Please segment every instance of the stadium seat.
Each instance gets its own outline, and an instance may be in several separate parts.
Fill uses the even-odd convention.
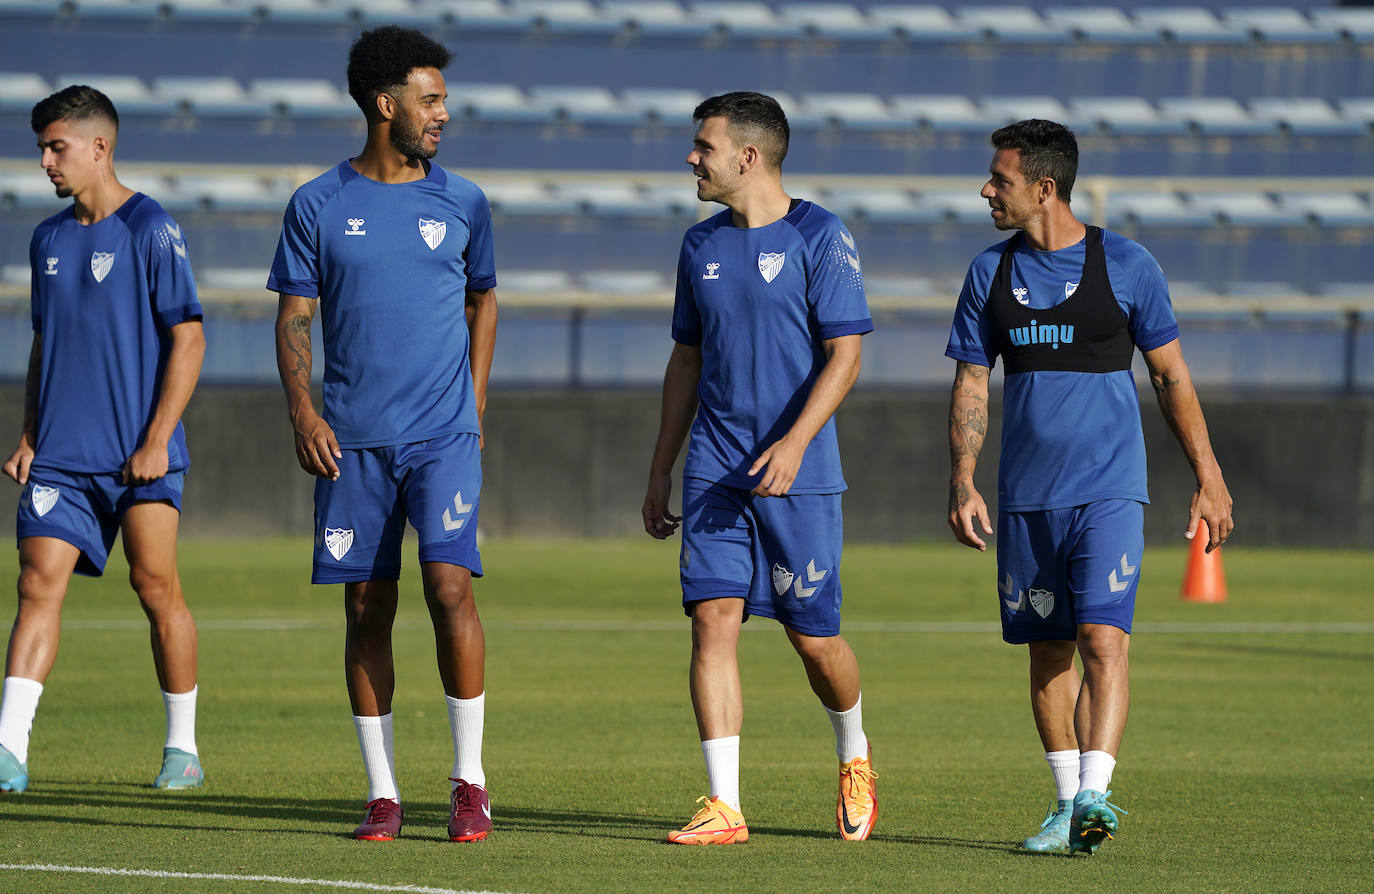
[[[1186,199],[1191,208],[1216,218],[1220,223],[1240,227],[1282,227],[1301,226],[1308,223],[1307,215],[1290,209],[1281,208],[1272,198],[1261,192],[1242,192],[1234,190],[1190,193]]]
[[[533,107],[519,88],[510,84],[451,83],[446,84],[449,96],[447,105],[451,115],[457,117],[460,109],[466,117],[495,122],[546,122],[551,120],[551,110]]]
[[[582,286],[588,292],[618,295],[658,295],[671,292],[671,288],[665,276],[661,272],[650,270],[594,270],[582,273],[579,278]]]
[[[267,274],[264,270],[256,268],[234,268],[200,267],[195,270],[196,285],[201,289],[233,291],[246,294],[261,293],[263,300],[273,300],[271,294],[266,291]]]
[[[586,0],[512,0],[511,10],[522,15],[529,15],[535,28],[555,34],[582,35],[608,35],[620,30],[620,22],[602,16],[599,10]]]
[[[909,129],[915,126],[914,120],[896,116],[883,99],[873,93],[809,93],[802,97],[806,115],[827,120],[846,130],[892,130]]]
[[[1144,27],[1128,18],[1120,8],[1107,6],[1052,6],[1044,10],[1045,21],[1050,25],[1067,29],[1074,38],[1080,41],[1098,43],[1119,43],[1130,44],[1155,42],[1161,39],[1161,35],[1152,29]]]
[[[822,40],[853,41],[879,41],[892,36],[894,32],[890,26],[873,21],[855,6],[847,3],[814,2],[810,3],[789,3],[779,7],[779,16],[783,21],[800,26],[804,32]]]
[[[351,17],[367,27],[389,24],[420,28],[432,28],[436,20],[433,10],[423,5],[407,0],[331,0],[336,5],[342,5],[348,8]]]
[[[178,111],[178,101],[167,97],[155,95],[140,78],[130,75],[74,74],[60,74],[55,80],[55,89],[62,89],[69,85],[84,84],[99,90],[109,97],[120,114],[171,115]]]
[[[1258,120],[1248,113],[1233,97],[1183,97],[1179,98],[1164,98],[1159,101],[1160,112],[1165,119],[1184,124],[1206,135],[1254,135],[1273,134],[1278,132],[1278,122]]]
[[[256,212],[279,213],[284,209],[292,194],[291,184],[283,178],[266,179],[252,176],[236,175],[188,175],[175,178],[176,192],[185,197],[193,198],[200,205],[215,211],[234,212]]]
[[[0,171],[0,200],[17,208],[40,209],[55,213],[67,204],[68,200],[57,198],[52,184],[36,166],[31,171],[17,172]]]
[[[1059,122],[1071,127],[1070,113],[1057,98],[1050,96],[990,96],[982,98],[979,102],[983,117],[990,125],[989,130],[1025,119],[1038,118]]]
[[[1348,98],[1337,101],[1337,107],[1342,117],[1348,120],[1362,123],[1366,129],[1374,129],[1374,98]]]
[[[981,185],[978,180],[971,178],[967,188],[944,188],[923,190],[919,192],[919,197],[924,206],[931,211],[963,224],[984,224],[989,227],[988,235],[992,236],[990,209],[987,201],[979,193]]]
[[[1296,135],[1356,135],[1366,131],[1367,127],[1363,122],[1351,120],[1341,115],[1325,100],[1318,98],[1260,98],[1249,101],[1250,113],[1257,120],[1274,122],[1287,131]]]
[[[644,203],[662,208],[665,213],[673,216],[700,219],[721,209],[715,203],[704,203],[697,198],[696,188],[689,171],[684,170],[684,175],[681,183],[659,184],[646,187],[643,191]]]
[[[869,299],[914,299],[941,294],[943,290],[934,280],[928,277],[912,276],[864,276],[864,291]],[[953,294],[958,291],[957,286]]]
[[[634,113],[638,118],[651,123],[663,123],[679,125],[685,128],[691,126],[693,111],[706,97],[697,90],[681,88],[629,88],[621,91],[620,107],[628,113]]]
[[[1086,124],[1120,135],[1131,134],[1167,135],[1181,134],[1187,131],[1187,123],[1163,118],[1152,104],[1139,97],[1131,96],[1112,96],[1108,97],[1075,98],[1070,103],[1070,118],[1080,127]]]
[[[935,131],[981,132],[990,130],[991,121],[966,95],[896,95],[889,98],[889,104],[897,118],[913,121],[920,126]]]
[[[259,14],[259,4],[250,0],[167,0],[164,6],[168,14],[174,21],[214,23],[218,22],[243,23],[255,19]]]
[[[671,205],[650,201],[641,188],[632,184],[600,180],[589,180],[581,182],[559,185],[553,188],[553,193],[557,198],[571,203],[578,208],[580,216],[615,217],[671,217],[676,213]]]
[[[1289,212],[1307,216],[1324,227],[1349,227],[1374,228],[1374,210],[1366,200],[1356,193],[1343,191],[1330,191],[1324,192],[1308,191],[1304,192],[1284,192],[1277,195],[1279,207]]]
[[[1310,20],[1298,10],[1290,7],[1273,6],[1226,9],[1223,15],[1223,22],[1236,30],[1246,30],[1257,40],[1267,42],[1314,44],[1335,42],[1341,38],[1336,31],[1315,27]]]
[[[1309,13],[1314,25],[1320,29],[1333,32],[1345,40],[1357,43],[1368,43],[1374,40],[1374,8],[1357,8],[1346,7],[1329,9],[1314,9]]]
[[[689,17],[735,38],[781,39],[800,37],[804,32],[804,28],[796,22],[785,22],[778,18],[770,7],[763,3],[750,0],[709,0],[692,4],[689,8]]]
[[[532,270],[521,270],[501,271],[498,276],[498,290],[503,292],[526,293],[562,293],[571,292],[576,289],[572,276],[565,270]]]
[[[272,0],[262,6],[267,18],[270,22],[315,25],[340,25],[348,22],[351,16],[350,10],[343,6],[331,6],[320,0]]]
[[[29,264],[5,264],[0,266],[0,283],[27,288],[31,286],[31,272]]]
[[[250,98],[276,109],[293,118],[328,118],[353,119],[360,114],[358,106],[353,102],[352,98],[328,80],[307,78],[258,78],[249,82],[248,93]]]
[[[249,96],[237,80],[227,77],[168,76],[156,78],[153,82],[153,94],[199,115],[268,116],[274,111],[272,104]]]
[[[577,203],[557,195],[545,184],[532,181],[521,180],[517,181],[496,181],[483,184],[482,188],[491,204],[494,213],[515,216],[570,216],[578,213],[579,209]]]
[[[0,14],[7,17],[18,16],[29,18],[52,18],[62,13],[63,9],[62,5],[55,3],[50,0],[0,0]]]
[[[38,102],[55,91],[40,75],[23,72],[0,72],[0,111],[13,111],[27,113]]]
[[[417,7],[447,25],[463,31],[522,31],[531,27],[534,13],[528,9],[520,10],[508,7],[499,0],[417,0]]]
[[[603,16],[634,33],[649,36],[690,37],[702,37],[712,30],[713,26],[709,23],[690,17],[684,7],[673,0],[608,0],[602,4]]]
[[[1052,44],[1072,40],[1070,30],[1065,26],[1042,19],[1030,6],[970,6],[961,8],[957,14],[957,19],[961,24],[979,31],[1003,43],[1019,43]]]
[[[859,188],[830,188],[825,190],[821,202],[827,208],[851,224],[863,220],[879,223],[908,224],[931,224],[940,222],[944,216],[944,211],[921,202],[909,191],[904,189],[863,187]]]
[[[1176,193],[1160,191],[1139,192],[1125,191],[1110,191],[1107,198],[1107,218],[1109,226],[1119,226],[1127,224],[1149,227],[1208,227],[1213,221],[1212,215],[1189,205]]]
[[[72,0],[71,5],[78,17],[89,19],[116,19],[151,20],[158,15],[161,3],[156,0]]]
[[[983,39],[983,30],[958,21],[942,7],[931,5],[900,5],[871,6],[868,11],[869,18],[876,24],[893,29],[896,34],[912,42],[932,42],[945,43],[975,41]]]
[[[1183,44],[1190,43],[1249,43],[1252,39],[1250,31],[1222,23],[1210,9],[1200,7],[1166,6],[1162,7],[1143,7],[1135,10],[1133,16],[1143,29],[1155,31],[1167,40]]]
[[[623,108],[608,88],[596,86],[536,86],[529,89],[529,107],[551,118],[581,123],[626,125],[637,122],[641,116],[638,110]]]

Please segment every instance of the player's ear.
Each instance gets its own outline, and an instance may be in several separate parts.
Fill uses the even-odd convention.
[[[749,144],[744,146],[740,153],[740,173],[742,174],[755,166],[759,163],[760,155],[759,150],[754,146]]]
[[[381,120],[389,121],[395,116],[397,105],[396,100],[389,93],[383,92],[378,92],[376,99],[376,109]]]
[[[93,161],[101,161],[108,157],[112,147],[111,141],[104,135],[96,135],[91,141],[91,153]]]
[[[1052,178],[1047,177],[1041,179],[1037,185],[1039,199],[1042,204],[1048,202],[1057,195],[1057,182]]]

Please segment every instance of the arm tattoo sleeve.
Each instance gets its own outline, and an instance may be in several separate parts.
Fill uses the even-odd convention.
[[[305,389],[309,390],[312,364],[312,353],[310,336],[311,316],[304,314],[299,314],[287,320],[284,329],[286,347],[297,359],[291,371],[292,378]]]

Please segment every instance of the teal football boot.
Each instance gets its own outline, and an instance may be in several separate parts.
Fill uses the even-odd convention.
[[[175,789],[201,787],[205,778],[197,755],[175,748],[164,748],[163,763],[161,771],[153,783],[154,787],[164,789]]]
[[[1029,851],[1041,853],[1067,853],[1069,849],[1069,835],[1074,803],[1069,800],[1058,800],[1050,805],[1039,832],[1023,841],[1021,847]]]
[[[1073,802],[1073,813],[1071,823],[1070,852],[1094,854],[1104,840],[1113,839],[1118,827],[1118,820],[1115,810],[1127,815],[1127,811],[1107,801],[1111,793],[1092,790],[1079,791]]]
[[[28,782],[27,765],[18,761],[15,755],[4,746],[0,746],[0,792],[7,792],[18,793],[26,790]]]

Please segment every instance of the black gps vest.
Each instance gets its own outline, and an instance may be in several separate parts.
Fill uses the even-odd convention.
[[[1003,359],[1005,374],[1046,370],[1103,373],[1130,369],[1134,348],[1126,316],[1116,301],[1108,275],[1100,227],[1086,226],[1085,262],[1078,286],[1069,298],[1048,309],[1032,309],[1019,303],[1013,295],[1011,273],[1013,251],[1025,240],[1023,232],[1015,235],[1003,250],[986,305],[992,329],[992,346]]]

